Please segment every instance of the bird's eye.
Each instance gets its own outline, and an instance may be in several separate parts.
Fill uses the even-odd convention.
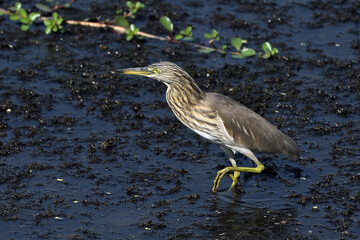
[[[156,68],[157,69],[153,69],[152,72],[156,74],[160,74],[161,72],[161,70]]]

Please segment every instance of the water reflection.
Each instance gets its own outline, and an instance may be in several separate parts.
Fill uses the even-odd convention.
[[[259,238],[264,239],[283,238],[293,236],[294,229],[293,224],[296,219],[297,213],[293,207],[284,205],[278,205],[279,200],[273,199],[251,199],[247,198],[245,202],[242,198],[244,195],[233,192],[230,192],[226,194],[213,195],[211,210],[215,212],[215,216],[207,227],[210,232],[206,235],[216,238],[232,238],[257,239]]]

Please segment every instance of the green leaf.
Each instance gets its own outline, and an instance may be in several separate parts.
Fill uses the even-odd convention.
[[[26,25],[28,25],[32,23],[31,19],[28,17],[24,17],[20,19],[20,22]]]
[[[64,18],[60,17],[58,18],[56,23],[58,24],[56,25],[61,25],[63,21],[63,19]]]
[[[180,34],[176,34],[175,37],[176,40],[179,40],[183,38],[184,37]]]
[[[129,34],[126,36],[126,40],[129,41],[133,38],[133,34]]]
[[[131,1],[127,1],[126,4],[126,6],[130,9],[134,7],[134,5]]]
[[[52,27],[53,23],[54,22],[50,19],[47,19],[44,21],[44,25],[48,27]]]
[[[145,5],[140,2],[136,2],[135,7],[137,9],[145,8],[144,7]]]
[[[37,8],[42,11],[47,12],[51,12],[52,10],[47,5],[39,3],[37,3],[35,4],[36,8]]]
[[[40,14],[36,12],[33,12],[29,14],[29,19],[30,17],[31,21],[35,21],[36,19],[40,17]]]
[[[57,32],[58,28],[57,26],[53,26],[52,30],[53,32]]]
[[[243,48],[241,52],[241,55],[244,57],[251,57],[256,55],[256,53],[253,49],[247,48]]]
[[[245,57],[240,54],[232,54],[231,57],[234,58],[240,59],[244,59]]]
[[[135,25],[133,24],[131,24],[129,28],[131,31],[132,32],[134,32],[135,28]]]
[[[272,55],[274,56],[278,54],[279,52],[280,51],[276,48],[273,48],[271,54]]]
[[[208,33],[204,33],[204,37],[208,39],[211,39],[212,37],[212,35]]]
[[[51,26],[47,26],[45,30],[45,32],[47,35],[51,33]]]
[[[223,45],[221,48],[221,54],[225,55],[226,53],[227,45]]]
[[[70,6],[70,4],[69,3],[65,3],[63,6],[65,7],[63,8],[69,8]]]
[[[193,37],[184,37],[183,40],[188,41],[192,41],[193,39]]]
[[[200,50],[199,48],[199,53],[210,53],[216,51],[216,49],[212,48],[201,48]]]
[[[14,14],[13,14],[11,15],[10,16],[10,20],[13,21],[17,21],[20,17]]]
[[[162,16],[160,19],[160,22],[164,28],[170,32],[174,31],[173,30],[173,24],[170,19],[166,16]]]
[[[264,59],[268,59],[272,56],[268,53],[265,54],[261,57]]]
[[[23,31],[27,31],[29,29],[29,25],[25,24],[22,24],[21,27],[22,32]]]
[[[58,17],[58,13],[57,12],[53,12],[52,15],[52,17],[55,21]]]
[[[187,26],[185,29],[180,31],[180,34],[184,36],[190,37],[192,39],[191,37],[193,36],[192,29],[192,27],[191,26]]]
[[[26,18],[27,17],[27,13],[25,9],[21,8],[18,12],[18,13],[22,18]]]
[[[242,39],[237,37],[233,37],[235,38],[231,38],[231,45],[238,51],[239,51],[243,43]]]
[[[262,49],[263,49],[265,53],[270,53],[270,55],[272,51],[272,47],[270,43],[268,42],[264,42],[262,45]]]
[[[115,23],[116,25],[121,26],[125,28],[129,28],[129,23],[124,17],[120,16],[116,16],[115,19]]]
[[[1,11],[0,12],[0,16],[5,14],[5,12]]]
[[[216,41],[220,40],[220,37],[219,36],[214,39]]]
[[[20,2],[16,2],[15,6],[15,10],[16,12],[20,10],[21,8],[21,3]]]
[[[220,33],[216,30],[214,28],[211,32],[212,36],[215,37]]]

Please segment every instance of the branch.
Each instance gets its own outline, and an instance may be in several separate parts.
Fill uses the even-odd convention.
[[[69,5],[73,4],[76,0],[70,0],[70,1],[64,4],[60,5],[56,4],[58,5],[56,5],[52,8],[51,9],[52,11],[56,11],[57,10],[65,7],[65,5]]]
[[[121,34],[125,34],[126,28],[119,26],[109,24],[94,22],[79,21],[73,20],[66,20],[66,23],[70,25],[79,25],[92,27],[101,28],[111,28],[117,32]],[[172,38],[168,36],[164,37],[153,35],[148,33],[142,32],[139,31],[137,34],[147,38],[159,40],[163,41],[167,41],[177,43],[181,43],[192,46],[196,48],[205,49],[214,49],[214,48],[201,45],[189,42],[181,42]],[[0,12],[2,12],[7,15],[9,15],[9,13],[7,10],[0,8]],[[37,20],[44,21],[49,18],[45,17],[41,17]],[[215,51],[222,53],[222,50],[218,49],[215,49]],[[230,52],[230,54],[238,54],[235,52]],[[75,0],[73,1],[68,2],[72,4]]]
[[[9,12],[7,10],[0,8],[0,12],[3,12],[3,14],[9,15]]]
[[[91,22],[79,21],[71,20],[67,20],[66,23],[72,25],[78,25],[94,27],[101,28],[111,28],[115,30],[117,32],[122,34],[125,33],[126,29],[125,28],[120,26],[110,25],[103,23]],[[170,38],[158,36],[150,34],[143,32],[138,32],[137,35],[140,35],[148,38],[155,39],[163,41],[169,41],[170,39]],[[42,20],[41,18],[40,20]]]
[[[79,21],[71,20],[67,20],[66,23],[72,25],[79,25],[92,27],[103,28],[111,28],[113,29],[117,32],[121,34],[125,34],[126,28],[120,26],[110,25],[103,23],[91,22]],[[154,35],[143,32],[138,32],[137,35],[140,35],[144,37],[163,41],[170,41],[176,43],[181,43],[193,46],[193,47],[203,49],[214,49],[211,47],[209,47],[193,43],[187,42],[180,42],[177,40],[173,39],[168,36],[164,37]],[[218,49],[215,50],[221,53],[222,53],[222,50]],[[236,54],[236,52],[229,52],[232,54]],[[41,20],[45,20],[46,19],[38,18]]]

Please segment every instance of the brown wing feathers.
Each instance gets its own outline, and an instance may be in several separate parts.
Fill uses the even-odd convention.
[[[281,153],[293,158],[298,158],[299,152],[297,145],[292,139],[288,137],[269,122],[259,115],[251,110],[231,99],[223,95],[215,93],[207,93],[206,98],[212,109],[217,111],[220,117],[223,121],[225,127],[228,133],[234,140],[233,144],[242,147],[244,147],[252,151],[272,153]]]

